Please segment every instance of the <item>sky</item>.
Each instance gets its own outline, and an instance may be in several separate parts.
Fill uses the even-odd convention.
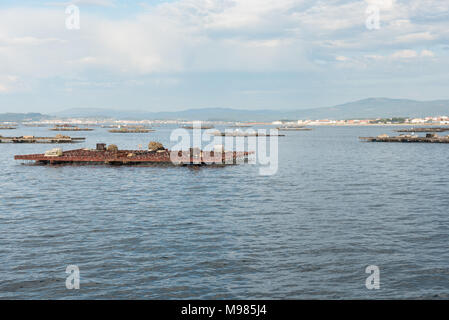
[[[126,1],[112,0],[35,1],[29,0],[1,0],[0,5],[0,112],[31,112],[54,113],[73,108],[102,108],[122,110],[173,111],[195,108],[224,107],[239,109],[263,109],[288,110],[330,106],[370,97],[384,97],[423,100],[449,99],[449,0],[171,0]],[[79,9],[79,26],[74,12],[67,7]]]

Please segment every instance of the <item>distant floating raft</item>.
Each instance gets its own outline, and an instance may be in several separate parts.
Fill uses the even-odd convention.
[[[74,143],[84,142],[85,138],[77,137],[75,138],[66,136],[58,135],[55,137],[36,137],[32,136],[10,137],[4,137],[0,136],[0,143],[34,143],[51,144]]]
[[[413,135],[405,135],[395,136],[391,137],[387,135],[382,135],[375,137],[360,137],[360,139],[367,142],[386,142],[409,143],[449,143],[449,136],[439,136],[436,134],[427,134],[425,137],[421,137]]]
[[[47,127],[47,125],[46,124],[42,124],[26,123],[22,123],[23,126],[28,127]]]
[[[272,134],[274,135],[269,134],[254,132],[242,132],[238,131],[230,132],[223,132],[215,131],[217,132],[213,132],[210,134],[215,136],[234,137],[260,137],[279,136],[286,136],[283,134]]]
[[[180,128],[191,130],[196,129],[206,130],[215,128],[212,126],[203,126],[199,127],[189,126],[184,126]]]
[[[249,124],[234,124],[236,125],[232,125],[228,127],[235,128],[249,128],[253,126]]]
[[[135,129],[122,128],[118,129],[114,129],[108,130],[108,132],[113,133],[147,133],[156,131],[153,129]]]
[[[0,130],[12,130],[17,129],[17,127],[9,126],[0,126]]]
[[[396,132],[433,132],[444,132],[449,131],[449,127],[435,127],[433,128],[414,128],[406,129],[396,130]]]
[[[92,131],[95,129],[90,128],[86,128],[72,127],[66,126],[68,127],[62,126],[56,126],[58,127],[51,128],[48,130],[55,131]]]
[[[101,125],[102,128],[115,129],[151,129],[151,127],[150,126],[142,125],[133,125],[125,124],[127,125],[119,124],[108,124],[104,125]]]
[[[312,130],[311,128],[301,127],[278,127],[277,130],[282,131],[308,131]]]

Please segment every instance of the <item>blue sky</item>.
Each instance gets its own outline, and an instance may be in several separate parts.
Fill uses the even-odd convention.
[[[329,0],[325,1],[297,0],[205,0],[140,1],[96,0],[59,1],[3,0],[0,5],[0,112],[55,112],[71,108],[106,108],[127,110],[173,111],[191,108],[224,107],[247,109],[296,109],[329,106],[369,97],[405,98],[423,100],[449,99],[449,1],[433,0]],[[65,11],[68,4],[74,4],[80,9],[80,30],[68,30],[64,24],[68,16]],[[367,20],[371,21],[379,12],[379,28],[367,27]]]

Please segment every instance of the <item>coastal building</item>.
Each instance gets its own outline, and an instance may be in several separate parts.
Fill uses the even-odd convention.
[[[415,124],[425,123],[426,121],[426,120],[419,118],[413,118],[415,119],[411,119],[410,122],[410,123]]]

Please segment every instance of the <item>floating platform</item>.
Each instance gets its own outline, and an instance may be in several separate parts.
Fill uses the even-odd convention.
[[[61,149],[54,149],[44,154],[16,155],[14,160],[22,160],[33,161],[39,164],[48,164],[52,165],[69,164],[110,165],[140,165],[161,164],[184,165],[230,165],[245,162],[248,158],[251,152],[241,152],[229,151],[217,154],[212,151],[203,151],[190,149],[190,152],[172,151],[165,149],[142,151],[144,150],[128,150],[110,149],[111,146],[106,149],[104,144],[98,144],[96,149],[80,149],[63,152]],[[176,152],[178,158],[176,162],[171,162],[171,153]],[[214,156],[220,157],[220,161],[215,161]]]
[[[232,137],[260,137],[279,136],[286,136],[283,134],[276,134],[274,135],[261,133],[255,132],[242,132],[238,131],[230,132],[219,132],[217,131],[210,134],[215,136]]]
[[[108,124],[106,125],[101,125],[102,128],[113,129],[151,129],[151,127],[146,125],[132,125],[114,124]]]
[[[311,128],[301,127],[278,127],[277,130],[282,131],[309,131],[313,130]]]
[[[119,129],[114,129],[108,130],[108,132],[113,133],[146,133],[153,132],[156,130],[152,129],[135,129],[125,128],[121,128]]]
[[[84,138],[78,137],[74,138],[66,136],[58,136],[54,137],[37,137],[31,136],[9,137],[4,137],[0,136],[0,143],[32,143],[53,144],[74,143],[78,143],[82,142],[86,139]]]
[[[396,132],[401,132],[405,133],[407,132],[411,133],[416,132],[445,132],[449,131],[449,127],[435,127],[433,128],[414,128],[406,129],[396,130]]]
[[[191,130],[196,129],[206,130],[215,128],[212,126],[203,126],[199,127],[189,126],[184,126],[180,128]]]
[[[252,127],[252,125],[244,124],[238,124],[229,126],[231,128],[248,128]]]
[[[12,130],[17,129],[17,127],[9,126],[0,126],[0,130]]]
[[[44,124],[36,124],[26,123],[22,123],[23,126],[28,127],[48,127],[48,125]]]
[[[48,130],[55,131],[70,131],[74,132],[81,131],[91,131],[95,130],[91,128],[87,128],[71,127],[64,127],[60,126],[62,127],[57,127],[51,128]]]
[[[395,136],[391,137],[387,135],[382,135],[375,137],[360,137],[361,140],[368,142],[382,142],[417,143],[449,143],[449,136],[440,136],[436,134],[428,134],[424,137],[413,135],[405,135]]]

